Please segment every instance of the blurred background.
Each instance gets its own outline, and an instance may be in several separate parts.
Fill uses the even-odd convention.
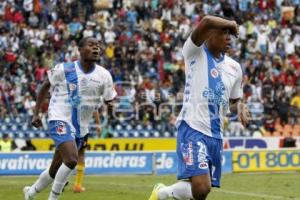
[[[36,95],[49,70],[59,63],[73,61],[80,59],[77,44],[83,37],[93,36],[100,40],[103,46],[103,55],[100,64],[110,71],[113,77],[117,94],[114,112],[109,116],[105,106],[99,109],[101,131],[95,121],[91,121],[88,149],[95,152],[88,152],[86,156],[86,174],[132,174],[136,175],[125,179],[115,176],[118,193],[106,188],[112,177],[101,183],[102,177],[85,177],[88,189],[102,184],[100,197],[106,189],[107,195],[120,194],[115,199],[146,199],[154,183],[160,181],[174,182],[177,168],[176,143],[177,130],[174,123],[182,105],[185,78],[184,73],[184,63],[181,51],[183,44],[193,29],[205,15],[220,15],[236,21],[239,25],[240,38],[232,40],[232,49],[228,54],[240,63],[243,71],[243,86],[244,100],[248,105],[253,118],[247,127],[243,127],[234,115],[227,115],[224,126],[224,138],[223,173],[232,173],[224,178],[224,189],[212,195],[210,199],[249,199],[296,199],[300,196],[299,189],[299,174],[245,174],[241,175],[234,172],[251,172],[300,171],[300,7],[300,0],[128,0],[0,0],[0,175],[38,175],[51,161],[54,144],[48,137],[47,113],[49,98],[42,104],[42,114],[43,128],[36,129],[31,124],[33,109],[36,103]],[[11,179],[1,176],[0,187],[0,198],[5,199],[10,197],[5,193],[11,190],[12,199],[21,199],[20,194],[15,193],[16,186],[20,190],[26,184],[33,181],[32,177],[22,177]],[[84,199],[94,199],[99,189],[93,188],[88,194]],[[151,176],[153,175],[172,174],[171,176]],[[66,197],[70,194],[70,199],[74,199],[70,192],[66,192]],[[149,174],[144,177],[136,174]],[[141,185],[133,186],[135,181]],[[146,189],[140,190],[142,184]]]
[[[36,98],[36,93],[46,76],[46,71],[52,68],[58,63],[77,60],[79,56],[77,42],[83,37],[94,36],[103,42],[103,56],[100,64],[106,67],[112,74],[118,94],[115,117],[107,122],[105,110],[98,110],[102,115],[102,137],[176,137],[174,123],[182,103],[184,83],[184,66],[181,47],[193,28],[204,15],[222,15],[239,23],[240,37],[233,41],[230,55],[241,63],[244,74],[244,99],[248,103],[253,119],[247,128],[243,128],[237,120],[228,116],[225,126],[225,137],[246,136],[299,136],[300,109],[300,21],[299,0],[208,0],[200,1],[178,0],[78,0],[0,0],[0,125],[0,135],[8,134],[10,138],[47,138],[47,111],[48,101],[44,102],[42,111],[43,121],[43,128],[38,130],[32,127],[30,123]],[[94,137],[98,137],[93,124],[91,123],[91,132]]]

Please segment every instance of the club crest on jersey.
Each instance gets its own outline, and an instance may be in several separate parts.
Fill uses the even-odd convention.
[[[62,134],[66,134],[67,133],[67,129],[65,123],[61,122],[58,122],[56,129],[57,134],[62,135]]]
[[[206,162],[203,162],[199,163],[199,168],[202,169],[207,169],[208,168],[208,164]]]
[[[76,90],[76,86],[77,88],[76,84],[70,83],[69,82],[69,87],[70,91],[72,91]]]
[[[217,69],[216,68],[212,68],[210,71],[211,75],[213,78],[217,78],[219,75],[219,73]]]

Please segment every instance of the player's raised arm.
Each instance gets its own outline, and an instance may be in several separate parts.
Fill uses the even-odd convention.
[[[200,22],[192,33],[191,35],[191,39],[196,46],[201,46],[204,42],[204,41],[208,39],[210,35],[210,32],[214,30],[215,29],[229,29],[231,33],[237,37],[238,37],[238,26],[236,22],[234,21],[227,20],[219,17],[211,16],[205,16]]]
[[[48,79],[46,79],[43,83],[40,89],[37,94],[36,107],[35,105],[34,113],[32,121],[32,125],[36,127],[38,127],[42,126],[42,124],[41,120],[39,116],[39,112],[42,104],[46,97],[51,85]]]

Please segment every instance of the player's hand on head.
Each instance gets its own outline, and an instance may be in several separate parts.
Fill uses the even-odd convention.
[[[32,121],[33,122],[31,122],[34,127],[38,128],[42,126],[42,122],[39,116],[38,115],[34,115]]]
[[[239,27],[236,21],[234,20],[232,21],[231,22],[231,31],[233,35],[237,38],[239,37]]]
[[[247,126],[248,124],[251,119],[251,115],[246,104],[242,103],[239,103],[238,108],[238,113],[239,119],[243,126]]]

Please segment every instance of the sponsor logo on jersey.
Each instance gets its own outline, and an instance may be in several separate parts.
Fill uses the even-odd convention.
[[[93,82],[94,82],[98,84],[102,84],[102,81],[91,78],[90,81]]]
[[[194,65],[196,62],[197,61],[193,60],[190,62],[190,66]]]
[[[224,96],[225,92],[225,87],[224,83],[220,81],[220,82],[217,83],[214,89],[210,88],[207,88],[203,91],[202,96],[208,99],[209,103],[220,105],[222,105],[224,107],[228,106],[228,102]]]

